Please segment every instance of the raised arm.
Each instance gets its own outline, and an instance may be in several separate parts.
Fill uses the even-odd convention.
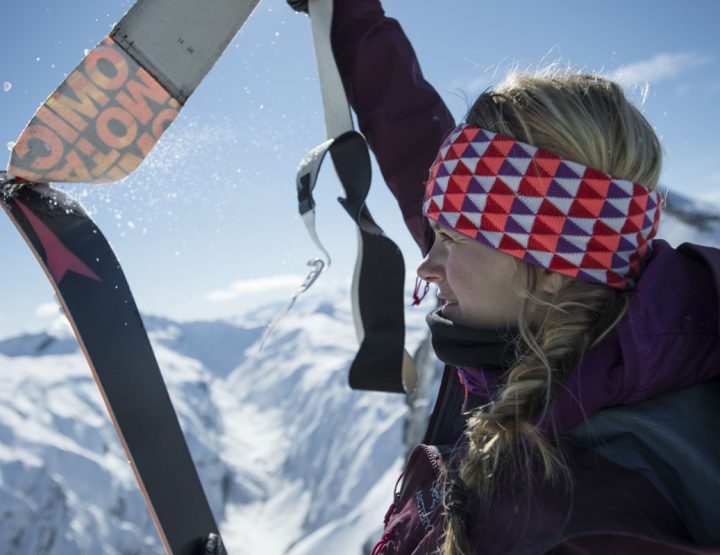
[[[437,92],[424,78],[411,44],[397,21],[386,16],[378,0],[335,0],[332,39],[334,53],[350,102],[357,115],[360,127],[375,155],[386,183],[398,201],[407,227],[424,254],[430,249],[433,235],[422,213],[424,186],[430,167],[445,136],[454,126],[453,118]]]

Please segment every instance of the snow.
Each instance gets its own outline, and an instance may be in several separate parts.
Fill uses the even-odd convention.
[[[267,315],[276,311],[273,305],[229,321],[179,323],[158,317],[144,317],[151,340],[196,465],[230,554],[362,553],[362,546],[378,533],[403,461],[402,431],[406,407],[403,396],[355,392],[347,387],[347,371],[356,349],[347,290],[330,296],[308,294],[279,325],[271,341],[261,353],[256,349]],[[160,553],[161,548],[143,500],[84,359],[64,326],[55,321],[45,332],[0,341],[0,481],[0,553],[64,554],[69,553]],[[423,335],[423,313],[418,311],[410,315],[409,336],[415,345]]]
[[[674,191],[668,191],[659,228],[658,237],[667,240],[672,246],[677,246],[684,242],[711,245],[720,248],[720,207],[706,200],[698,200],[684,196]]]
[[[40,354],[35,356],[19,352],[23,344],[29,350],[35,338],[27,337],[3,346],[0,364],[4,386],[0,395],[0,438],[2,457],[0,465],[0,498],[4,499],[0,524],[0,550],[4,553],[84,553],[94,550],[103,551],[96,530],[112,541],[112,552],[121,553],[135,545],[146,545],[145,537],[137,532],[150,526],[149,518],[130,471],[82,355],[75,349],[69,352],[44,346],[63,343],[48,335],[44,341],[34,343]],[[118,524],[133,523],[130,527]]]
[[[3,83],[3,88],[4,92],[9,92],[12,88],[12,83],[6,81],[6,82]]]

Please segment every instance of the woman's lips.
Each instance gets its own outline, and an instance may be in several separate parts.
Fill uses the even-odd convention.
[[[450,311],[453,307],[458,305],[458,302],[454,300],[442,299],[444,303],[441,309],[442,314],[445,315],[447,310],[450,309]]]

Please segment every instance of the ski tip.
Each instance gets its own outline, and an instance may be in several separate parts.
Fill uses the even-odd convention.
[[[138,167],[165,131],[177,116],[181,107],[180,103],[124,50],[107,36],[79,65],[37,111],[13,147],[8,172],[31,181],[102,183],[117,181],[126,177]]]
[[[4,170],[0,170],[0,199],[5,201],[14,196],[15,196],[20,189],[25,186],[32,183],[23,178],[17,177]]]

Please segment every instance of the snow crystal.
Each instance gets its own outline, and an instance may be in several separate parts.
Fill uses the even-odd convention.
[[[16,142],[14,141],[8,141],[6,144],[8,151],[12,151],[14,149]]]
[[[5,92],[9,92],[10,91],[12,87],[12,83],[6,81],[6,82],[3,83],[3,89]]]

